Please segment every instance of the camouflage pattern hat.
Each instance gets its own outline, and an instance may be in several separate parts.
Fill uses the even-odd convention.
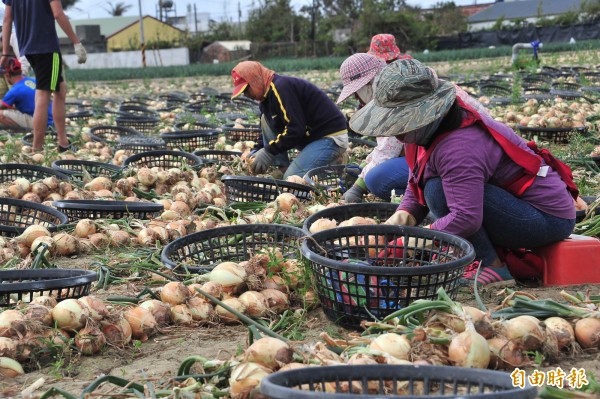
[[[387,65],[375,78],[373,100],[355,113],[350,121],[350,129],[365,136],[392,136],[401,135],[417,129],[445,116],[456,98],[456,92],[454,84],[438,79],[436,74],[433,70],[414,59],[405,59],[395,61]]]

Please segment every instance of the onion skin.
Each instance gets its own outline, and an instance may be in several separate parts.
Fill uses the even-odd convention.
[[[0,337],[0,357],[16,358],[18,345],[18,341],[12,339],[7,337]]]
[[[474,326],[467,324],[466,330],[453,338],[448,348],[448,355],[451,362],[455,365],[460,367],[479,368],[487,368],[490,361],[490,350],[487,341],[480,334],[475,331]]]
[[[115,321],[102,321],[102,332],[106,339],[107,343],[120,347],[124,346],[130,342],[132,337],[132,331],[131,327],[125,318],[120,317]]]
[[[157,327],[157,323],[154,317],[150,311],[139,306],[127,310],[124,314],[124,317],[130,325],[132,330],[132,336],[137,339],[144,341],[148,339],[148,337],[154,333]]]
[[[520,367],[528,365],[529,363],[528,359],[524,356],[522,351],[514,342],[510,341],[503,337],[495,337],[487,340],[490,351],[490,362],[489,367],[493,369],[497,369],[510,370],[516,367]]]
[[[222,322],[229,324],[235,324],[240,323],[240,320],[234,315],[224,308],[219,305],[215,309],[216,313]],[[241,313],[245,313],[246,310],[242,302],[235,298],[231,297],[229,298],[223,299],[223,303],[236,310]]]
[[[150,299],[143,302],[139,306],[148,310],[151,312],[159,326],[164,326],[170,324],[172,319],[171,316],[171,311],[169,305],[163,302],[154,299]]]
[[[78,330],[84,326],[85,326],[89,318],[89,312],[86,306],[82,303],[75,299],[69,298],[58,303],[52,310],[52,316],[58,328],[68,330]]]
[[[89,326],[82,329],[76,334],[75,339],[75,344],[82,354],[87,355],[92,355],[98,353],[103,348],[106,343],[106,339],[104,335],[97,327],[93,326]]]
[[[291,362],[293,358],[293,350],[287,343],[275,338],[269,337],[264,337],[254,342],[245,352],[244,360],[247,362],[255,362],[274,370],[278,369],[282,366]]]
[[[246,291],[240,295],[238,299],[242,302],[246,309],[247,314],[252,317],[261,317],[265,315],[269,309],[268,303],[266,297],[262,293],[255,291]]]
[[[109,312],[103,301],[92,295],[88,295],[90,296],[85,296],[78,299],[88,310],[92,319],[96,321],[100,321],[105,318],[109,316]]]
[[[25,333],[24,322],[25,318],[23,314],[17,310],[13,310],[9,309],[4,311],[0,315],[0,337],[10,337],[15,332]]]
[[[579,344],[585,349],[598,348],[600,349],[600,319],[592,318],[585,318],[577,321],[575,328],[575,336]]]
[[[187,287],[183,283],[179,282],[168,282],[161,290],[160,295],[162,301],[167,303],[171,305],[180,305],[185,303],[190,297],[190,293]]]
[[[272,289],[265,289],[260,292],[266,297],[270,310],[275,313],[279,314],[289,308],[289,301],[288,296],[284,293],[278,290]]]
[[[25,373],[21,365],[15,360],[11,359],[7,357],[0,357],[0,376],[8,378],[13,378],[17,376]]]
[[[48,307],[42,305],[34,304],[30,304],[26,309],[25,318],[32,320],[36,320],[46,326],[51,326],[53,321],[51,311]]]
[[[546,334],[548,335],[552,334],[556,339],[559,350],[571,346],[575,340],[575,334],[574,329],[568,321],[562,318],[558,317],[551,317],[544,320],[544,322],[546,329]]]
[[[514,340],[520,343],[525,350],[536,350],[542,348],[543,345],[546,339],[545,333],[538,319],[532,316],[525,315],[523,316],[519,316],[508,320],[503,323],[505,329],[504,336],[510,340]]]
[[[369,345],[369,348],[386,353],[398,359],[405,360],[409,360],[409,354],[411,349],[411,345],[408,339],[403,335],[392,333],[385,333],[387,334],[382,334],[373,339]]]
[[[257,363],[245,363],[247,362],[239,364],[232,369],[230,379],[229,377],[230,393],[232,399],[245,399],[249,398],[250,392],[257,387],[262,379],[273,372],[272,370]]]

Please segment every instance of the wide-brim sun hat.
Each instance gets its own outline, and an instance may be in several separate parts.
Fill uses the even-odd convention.
[[[378,34],[373,36],[371,41],[370,46],[368,53],[376,56],[386,61],[395,60],[402,54],[396,44],[395,37],[390,34]]]
[[[350,120],[350,128],[361,135],[383,137],[401,135],[422,127],[446,115],[456,98],[456,91],[453,83],[438,79],[436,74],[432,69],[413,59],[396,60],[388,65],[375,77],[373,100],[355,113]]]
[[[369,54],[363,53],[357,53],[347,58],[340,67],[340,74],[343,84],[343,88],[336,102],[338,104],[342,102],[351,95],[359,90],[371,81],[386,66],[385,61]]]

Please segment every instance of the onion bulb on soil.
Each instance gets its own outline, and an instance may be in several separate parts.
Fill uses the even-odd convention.
[[[77,223],[74,230],[73,235],[80,238],[87,238],[93,234],[97,231],[95,224],[91,219],[80,219]]]
[[[69,256],[78,253],[79,249],[79,244],[77,238],[73,237],[73,236],[66,233],[58,233],[52,237],[55,239],[56,247],[56,254],[63,256]]]
[[[149,299],[141,303],[139,306],[150,311],[154,317],[156,322],[160,326],[164,326],[170,324],[171,320],[172,321],[170,308],[168,304],[158,300],[153,299]]]
[[[150,311],[144,308],[138,306],[124,311],[124,317],[130,325],[132,330],[132,336],[137,339],[144,341],[156,331],[157,323],[154,317]]]
[[[5,337],[0,337],[0,357],[16,358],[18,346],[18,341],[11,338]]]
[[[104,335],[98,327],[89,325],[83,328],[84,329],[79,330],[75,337],[75,346],[79,349],[82,354],[87,355],[92,355],[97,353],[103,348],[106,343],[106,339]]]
[[[123,347],[131,341],[132,335],[132,331],[131,327],[125,318],[121,316],[117,316],[112,320],[105,320],[101,322],[101,329],[106,339],[107,343],[114,346]]]
[[[78,299],[82,303],[85,305],[88,310],[91,318],[96,321],[99,321],[109,316],[109,311],[103,301],[92,295],[84,296]]]
[[[546,329],[546,335],[552,335],[556,338],[558,349],[566,348],[571,346],[575,340],[575,334],[573,326],[566,320],[562,318],[558,317],[551,317],[544,320],[544,324]]]
[[[490,351],[490,360],[489,367],[493,369],[503,369],[508,370],[527,365],[529,361],[524,355],[521,349],[513,342],[503,337],[495,337],[487,340]]]
[[[15,332],[24,332],[25,328],[24,324],[25,318],[23,314],[20,311],[12,309],[3,311],[0,315],[0,337],[7,337],[11,336]]]
[[[269,308],[266,297],[261,293],[256,291],[247,291],[242,293],[238,298],[246,308],[246,314],[252,317],[257,317],[259,318],[263,316],[269,311]]]
[[[190,293],[187,286],[180,282],[173,281],[164,285],[161,290],[160,293],[161,300],[171,305],[178,305],[183,304],[190,298]]]
[[[238,318],[220,305],[215,308],[216,313],[220,320],[227,324],[235,324],[240,322]],[[238,312],[243,314],[246,310],[242,302],[236,298],[231,297],[221,300],[224,304],[232,308]]]
[[[292,206],[297,205],[299,201],[295,195],[291,193],[281,193],[283,194],[279,194],[276,198],[275,201],[278,207],[278,209],[284,212],[291,212],[292,208]]]
[[[380,335],[373,339],[368,348],[386,353],[398,359],[407,360],[409,359],[409,355],[411,348],[410,342],[405,335],[403,335],[392,333],[386,333]]]
[[[214,297],[218,299],[222,299],[223,297],[223,287],[220,283],[212,281],[211,281],[204,283],[200,288],[205,292]]]
[[[289,300],[288,295],[278,290],[272,289],[265,289],[260,292],[266,297],[269,308],[273,313],[279,314],[289,308]]]
[[[15,240],[20,243],[30,248],[32,244],[35,239],[41,236],[51,236],[51,235],[47,228],[41,225],[35,224],[29,226],[24,230],[22,234],[18,236]]]
[[[17,361],[7,357],[0,357],[0,376],[8,378],[13,378],[19,375],[25,374],[21,365]]]
[[[90,316],[89,311],[86,305],[76,299],[68,298],[58,303],[52,310],[52,317],[58,328],[69,330],[78,330],[84,326],[85,326]]]
[[[31,302],[31,304],[37,304],[52,308],[56,306],[57,302],[55,298],[50,296],[38,296],[40,297],[35,297]]]
[[[575,325],[575,336],[578,342],[582,347],[586,349],[595,348],[600,348],[600,319],[594,318],[585,318],[577,321]]]
[[[51,309],[45,306],[36,304],[29,304],[25,311],[25,318],[29,320],[35,320],[46,326],[51,326],[53,322],[52,314],[51,313]]]
[[[290,363],[293,358],[293,349],[285,342],[276,338],[270,337],[265,337],[255,341],[255,342],[246,349],[244,359],[247,362],[255,362],[274,370],[279,369],[282,365]]]
[[[544,330],[538,319],[532,316],[522,315],[503,322],[504,330],[504,336],[510,340],[514,340],[521,344],[524,350],[536,350],[542,347],[546,339]]]
[[[192,314],[189,308],[186,304],[180,304],[172,306],[170,309],[171,311],[171,317],[174,323],[180,325],[188,325],[192,323],[193,319]]]
[[[259,385],[262,379],[274,371],[257,363],[249,363],[245,362],[239,364],[232,369],[229,379],[230,393],[232,399],[244,399],[249,398],[250,392]]]
[[[465,331],[453,337],[448,348],[448,356],[451,362],[458,367],[481,368],[487,368],[490,361],[490,350],[486,339],[477,333],[472,323],[468,322]]]
[[[194,321],[205,321],[209,320],[213,317],[214,313],[214,309],[212,305],[203,299],[199,297],[193,297],[189,299],[187,304],[192,317]]]
[[[245,269],[238,264],[233,262],[222,262],[216,266],[211,272],[201,276],[201,279],[218,283],[222,286],[224,292],[233,293],[237,292],[243,285],[245,283],[246,275]]]

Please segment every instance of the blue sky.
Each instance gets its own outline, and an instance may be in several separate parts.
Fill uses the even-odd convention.
[[[211,18],[218,21],[227,20],[237,21],[238,17],[238,4],[242,15],[241,20],[245,19],[249,10],[255,7],[260,1],[256,0],[174,0],[177,15],[184,15],[186,11],[187,5],[196,3],[196,8],[197,12],[210,12]],[[77,19],[110,17],[110,14],[105,10],[110,8],[106,0],[79,0],[67,13],[70,18]],[[148,15],[157,16],[156,10],[159,0],[110,0],[112,4],[122,3],[133,6],[123,15],[138,15],[139,11],[138,4],[141,3],[143,15]],[[412,5],[419,5],[422,7],[429,7],[439,2],[441,0],[409,0],[408,3]],[[453,0],[458,5],[464,5],[478,3],[488,3],[494,0]],[[311,4],[313,0],[291,0],[296,9],[304,5]]]

